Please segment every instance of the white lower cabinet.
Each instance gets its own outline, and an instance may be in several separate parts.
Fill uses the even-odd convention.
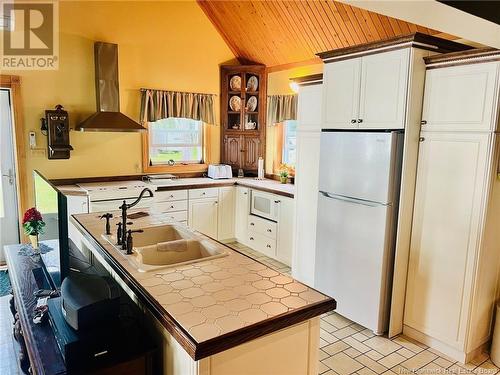
[[[498,261],[498,242],[494,240],[497,229],[487,223],[488,214],[497,210],[493,217],[498,214],[498,189],[493,166],[494,135],[486,133],[442,132],[422,132],[417,177],[412,235],[411,239],[404,324],[405,333],[463,362],[470,360],[481,347],[488,342],[497,287]]]
[[[68,225],[68,238],[72,240],[75,245],[80,248],[79,244],[82,238],[82,236],[80,232],[75,226],[69,218],[72,214],[89,213],[89,208],[88,197],[86,196],[66,195],[67,203]]]
[[[250,212],[250,189],[246,187],[238,186],[236,188],[235,217],[235,237],[237,241],[243,244],[248,246],[247,229],[248,220],[248,216]]]
[[[207,198],[203,199],[189,199],[189,227],[198,231],[214,239],[217,239],[218,229],[218,198]]]
[[[220,241],[224,241],[233,240],[235,236],[235,210],[236,188],[233,186],[219,188],[218,195],[218,215],[217,219],[218,223],[218,232],[217,239]]]

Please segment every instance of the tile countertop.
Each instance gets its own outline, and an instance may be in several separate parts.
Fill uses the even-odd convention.
[[[138,272],[128,259],[103,238],[103,222],[94,214],[77,214],[71,218],[83,235],[92,243],[103,258],[184,348],[193,359],[197,360],[217,353],[264,335],[293,325],[332,310],[336,307],[335,300],[228,247],[197,232],[192,232],[197,236],[223,247],[228,256],[149,272]],[[132,229],[171,223],[167,216],[149,211],[150,216],[135,220]],[[119,220],[119,212],[115,212],[111,227]]]
[[[163,190],[188,189],[216,186],[224,186],[239,185],[285,196],[294,198],[295,186],[291,184],[282,184],[278,181],[270,179],[259,180],[249,177],[244,178],[221,179],[217,180],[207,178],[183,178],[162,184],[150,184],[157,190]],[[73,185],[61,185],[57,187],[64,195],[73,195],[84,196],[88,194],[84,189],[75,184]],[[104,186],[107,182],[101,182]],[[112,182],[116,183],[116,179]]]

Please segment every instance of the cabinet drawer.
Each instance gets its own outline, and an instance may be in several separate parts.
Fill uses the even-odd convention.
[[[182,211],[187,211],[188,207],[188,204],[186,200],[180,200],[182,201],[163,202],[157,203],[153,206],[151,208],[154,212],[161,213],[171,212]]]
[[[213,198],[218,198],[218,188],[205,188],[203,189],[193,189],[189,190],[189,199]]]
[[[187,190],[172,190],[170,191],[158,191],[154,193],[154,198],[156,202],[168,202],[173,201],[184,200],[188,199],[188,194]]]
[[[188,218],[188,212],[186,211],[178,211],[176,212],[168,212],[166,216],[171,219],[180,222],[187,222]]]
[[[275,258],[276,254],[276,240],[255,232],[249,231],[247,238],[247,245],[253,249],[262,253],[267,256]]]
[[[257,217],[249,214],[248,219],[248,230],[274,239],[276,238],[277,224],[274,222]]]

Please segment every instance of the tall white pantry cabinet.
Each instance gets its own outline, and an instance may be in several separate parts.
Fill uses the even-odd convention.
[[[499,139],[496,133],[499,119],[500,51],[475,51],[437,56],[425,59],[427,65],[412,229],[403,332],[408,335],[462,362],[467,362],[484,349],[490,339],[495,301],[498,297],[498,282],[500,247],[500,182],[497,176],[499,169]]]

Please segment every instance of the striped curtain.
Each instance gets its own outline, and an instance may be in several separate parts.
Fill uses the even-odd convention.
[[[297,115],[298,95],[294,94],[292,95],[271,95],[267,97],[268,108],[267,113],[267,122],[268,126],[273,126],[284,121],[289,120],[297,120]]]
[[[146,89],[141,89],[141,106],[140,119],[142,123],[151,122],[170,117],[185,118],[196,120],[200,120],[208,124],[215,125],[214,98],[215,95],[211,94],[180,92]]]

